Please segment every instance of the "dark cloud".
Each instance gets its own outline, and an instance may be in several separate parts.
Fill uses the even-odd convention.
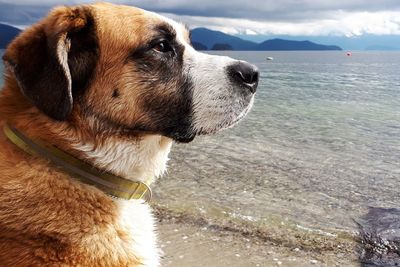
[[[400,0],[381,0],[377,1],[365,0],[297,0],[254,0],[250,1],[242,0],[221,1],[213,0],[192,1],[182,0],[129,0],[115,1],[111,0],[111,2],[128,4],[159,12],[171,13],[181,15],[232,18],[245,18],[254,20],[277,21],[294,21],[315,20],[323,18],[329,19],[333,12],[340,10],[347,12],[354,12],[367,11],[371,12],[400,10]],[[46,7],[59,4],[74,4],[91,1],[42,0],[44,1],[22,0],[16,1],[2,0],[13,4],[22,5]]]

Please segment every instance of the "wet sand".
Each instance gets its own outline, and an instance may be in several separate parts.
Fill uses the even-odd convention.
[[[261,267],[268,266],[286,266],[290,267],[301,266],[360,266],[356,254],[350,255],[332,252],[322,254],[297,248],[290,248],[263,241],[247,238],[235,233],[218,231],[204,227],[200,227],[188,224],[182,224],[164,221],[159,226],[159,231],[161,242],[161,246],[164,252],[162,266],[185,267],[202,267],[207,266],[212,267],[225,266],[236,267],[257,266]]]
[[[202,267],[206,266],[213,267],[226,266],[233,267],[260,266],[258,267],[272,266],[360,266],[356,249],[356,242],[353,247],[341,247],[341,242],[339,239],[337,245],[333,244],[337,249],[316,247],[302,246],[297,247],[295,243],[287,244],[280,243],[276,240],[248,235],[246,233],[232,229],[225,229],[219,226],[210,225],[203,221],[193,220],[170,214],[166,215],[164,210],[156,208],[156,214],[159,219],[158,225],[160,240],[160,244],[164,253],[162,262],[162,266],[171,267]],[[288,232],[287,239],[290,241],[292,233]]]

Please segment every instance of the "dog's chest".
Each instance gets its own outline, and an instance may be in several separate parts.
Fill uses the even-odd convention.
[[[125,248],[129,250],[136,257],[142,262],[142,266],[146,266],[150,267],[159,266],[160,251],[157,245],[154,220],[151,210],[148,204],[141,203],[143,201],[133,200],[128,201],[124,200],[117,200],[116,202],[119,209],[117,223],[120,228],[127,234],[125,245]]]

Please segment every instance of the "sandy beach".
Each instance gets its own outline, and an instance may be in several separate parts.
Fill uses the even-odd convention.
[[[277,240],[271,240],[275,237],[262,237],[252,236],[235,229],[226,229],[213,225],[208,225],[205,221],[199,220],[191,220],[189,218],[171,214],[164,214],[165,210],[160,210],[156,208],[156,213],[159,220],[158,226],[160,239],[160,245],[164,253],[162,261],[162,266],[185,267],[189,266],[194,267],[202,267],[206,266],[213,267],[225,266],[236,267],[257,266],[261,267],[268,266],[360,266],[356,252],[356,242],[353,247],[348,245],[341,247],[342,240],[332,240],[333,244],[336,248],[320,248],[317,243],[314,248],[306,246],[296,246],[295,242],[296,236],[291,236],[292,233],[288,232],[287,240],[292,240],[290,245],[281,243]]]

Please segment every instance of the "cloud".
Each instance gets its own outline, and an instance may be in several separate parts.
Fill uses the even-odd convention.
[[[400,35],[400,12],[391,12],[387,11],[375,12],[356,12],[352,13],[348,12],[338,11],[329,19],[323,19],[301,22],[285,22],[265,21],[244,19],[226,18],[214,17],[208,18],[197,16],[180,16],[173,14],[163,14],[188,25],[192,28],[199,27],[205,27],[231,34],[272,35],[314,36],[324,36],[328,35],[337,36],[359,36],[365,34],[388,35],[392,34]]]
[[[333,11],[341,10],[347,12],[371,12],[400,10],[400,4],[398,0],[381,0],[377,1],[365,0],[268,0],[251,0],[253,1],[241,0],[220,1],[212,0],[193,1],[184,0],[107,0],[111,2],[128,4],[160,12],[182,15],[210,17],[241,18],[276,21],[288,21],[307,20],[321,18],[327,18],[331,16]],[[1,2],[23,5],[38,5],[73,4],[94,2],[87,0],[20,0],[16,1],[8,0],[4,0]]]
[[[170,17],[184,22],[192,27],[206,27],[230,33],[253,34],[306,35],[335,35],[356,36],[364,34],[400,34],[400,0],[382,0],[378,1],[362,0],[256,0],[251,1],[243,0],[218,1],[214,0],[191,1],[185,0],[107,0],[112,2],[131,5],[166,14]],[[44,0],[40,1],[28,0],[13,1],[9,0],[0,0],[1,1],[31,7],[40,6],[44,8],[59,4],[66,4],[70,5],[93,2],[86,0]]]

